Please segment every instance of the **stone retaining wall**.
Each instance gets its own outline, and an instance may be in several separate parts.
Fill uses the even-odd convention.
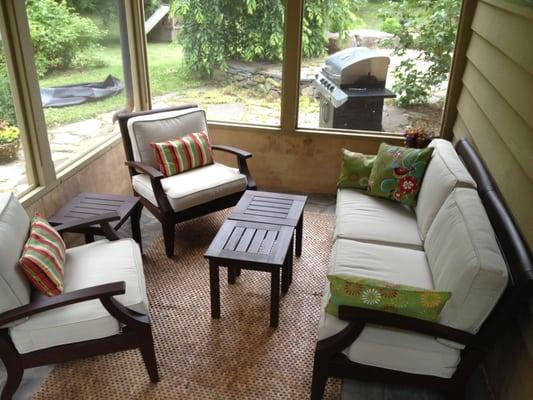
[[[281,66],[282,65],[278,64],[230,62],[227,71],[216,71],[215,78],[219,80],[228,80],[240,87],[253,90],[258,94],[265,95],[276,99],[281,97],[281,87],[282,83]],[[318,72],[319,68],[311,68],[302,70],[302,77],[300,81],[300,95],[314,96],[314,91],[311,85],[314,75]]]

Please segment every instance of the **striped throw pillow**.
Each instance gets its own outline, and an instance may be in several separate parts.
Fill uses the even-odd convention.
[[[212,151],[207,134],[203,131],[198,133],[191,133],[181,138],[169,141],[158,143],[151,143],[160,167],[161,172],[167,177],[196,168],[203,166],[208,165],[213,163],[213,158]]]
[[[66,247],[64,241],[55,229],[37,212],[31,222],[30,234],[23,251],[19,264],[25,274],[34,287],[46,296],[53,296],[63,293],[63,287],[64,269],[66,254]]]

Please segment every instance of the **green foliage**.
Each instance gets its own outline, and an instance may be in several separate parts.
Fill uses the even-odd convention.
[[[171,4],[172,13],[183,21],[183,26],[179,40],[183,45],[186,64],[194,71],[204,76],[212,74],[215,68],[226,68],[228,60],[236,59],[245,61],[264,60],[275,62],[282,59],[283,51],[284,0],[212,0],[208,2],[201,0],[174,0]],[[302,44],[304,57],[312,57],[324,55],[326,50],[326,34],[328,30],[343,33],[348,29],[353,16],[353,11],[358,4],[366,4],[366,0],[307,0],[305,4]]]
[[[144,5],[145,15],[147,19],[155,10],[161,6],[162,2],[162,0],[144,0]]]
[[[382,26],[382,30],[385,32],[390,33],[395,35],[399,35],[401,33],[402,27],[402,26],[399,21],[395,18],[389,17],[384,20]]]
[[[395,48],[395,54],[406,58],[394,69],[395,83],[393,88],[398,94],[398,103],[402,106],[426,103],[433,88],[445,81],[450,70],[461,4],[461,0],[390,0],[386,6],[381,10],[383,15],[388,19],[394,19],[396,23],[389,22],[390,26],[399,24],[401,29],[394,28],[395,34],[399,40]],[[419,54],[416,59],[405,57],[408,49],[416,50]]]
[[[57,2],[53,0],[27,0],[27,11],[35,54],[35,61],[39,75],[43,76],[52,71],[67,69],[75,64],[80,65],[77,57],[85,51],[92,50],[96,47],[104,34],[90,19],[79,15],[63,1]]]
[[[5,59],[5,55],[3,49],[1,41],[0,43],[0,120],[4,120],[13,125],[16,123],[15,112],[12,99],[12,94],[11,94],[9,78],[7,72],[7,68]]]

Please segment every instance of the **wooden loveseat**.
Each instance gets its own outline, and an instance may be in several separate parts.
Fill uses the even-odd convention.
[[[455,147],[447,141],[436,139],[431,145],[434,150],[423,181],[415,208],[408,208],[398,203],[369,196],[357,189],[339,189],[337,198],[336,225],[328,275],[351,275],[432,290],[452,292],[436,323],[388,312],[344,305],[339,306],[337,318],[325,311],[330,295],[329,281],[325,286],[313,372],[312,399],[321,399],[328,376],[333,376],[431,387],[444,392],[452,399],[462,399],[466,382],[527,297],[533,293],[533,270],[531,253],[500,196],[497,188],[482,162],[469,142],[461,139]]]

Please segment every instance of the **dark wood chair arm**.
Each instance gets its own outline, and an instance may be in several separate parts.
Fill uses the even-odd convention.
[[[111,212],[109,213],[103,214],[95,217],[83,219],[83,220],[67,223],[55,226],[54,228],[58,233],[62,233],[72,231],[78,229],[89,227],[89,226],[102,224],[114,221],[120,219],[120,216],[115,212]]]
[[[150,178],[151,183],[153,192],[159,207],[164,213],[173,213],[173,210],[168,200],[168,198],[162,186],[161,179],[165,178],[165,175],[163,173],[152,166],[140,162],[132,161],[126,161],[126,165],[131,168],[138,170],[147,174]]]
[[[247,159],[252,157],[252,154],[248,152],[231,146],[219,145],[211,145],[212,149],[227,152],[236,155],[238,163],[239,170],[241,174],[245,175],[247,179],[247,190],[256,190],[257,186],[255,181],[252,176],[248,168]]]
[[[481,349],[485,349],[484,344],[480,341],[478,337],[468,332],[433,322],[397,314],[381,311],[349,306],[339,306],[339,319],[349,321],[365,322],[365,324],[373,324],[415,332],[440,338]]]
[[[153,180],[157,180],[161,179],[165,177],[163,173],[152,166],[141,162],[131,161],[126,161],[125,164],[129,167],[133,168],[147,174]]]
[[[39,313],[49,310],[62,307],[73,304],[101,298],[109,298],[113,296],[125,294],[127,284],[123,281],[119,281],[81,289],[71,292],[51,297],[42,297],[28,304],[8,311],[0,314],[0,326],[4,325],[17,320]]]
[[[230,153],[238,157],[238,158],[247,159],[252,157],[252,153],[249,152],[235,147],[223,145],[210,145],[213,150],[225,151],[224,152]]]
[[[111,226],[109,223],[110,222],[120,219],[120,216],[115,212],[110,212],[112,213],[103,214],[95,217],[69,223],[62,224],[54,227],[58,233],[62,233],[75,231],[81,229],[95,225],[100,225],[103,232],[106,238],[111,241],[115,241],[120,239],[117,233]]]

